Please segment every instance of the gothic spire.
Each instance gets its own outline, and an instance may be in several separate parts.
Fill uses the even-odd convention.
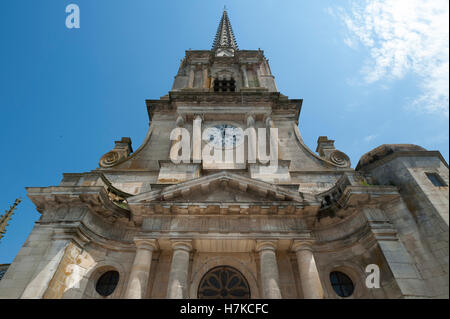
[[[225,6],[224,8],[223,14],[219,24],[216,35],[213,45],[212,50],[216,50],[218,48],[232,48],[238,51],[238,47],[234,36],[229,18]]]

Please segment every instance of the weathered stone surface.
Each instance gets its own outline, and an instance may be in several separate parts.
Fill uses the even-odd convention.
[[[448,166],[439,152],[412,145],[383,145],[363,156],[354,171],[347,156],[334,148],[334,141],[320,136],[316,154],[304,144],[298,125],[303,100],[289,98],[279,93],[267,60],[262,50],[237,50],[220,46],[220,50],[187,51],[169,93],[159,99],[146,101],[150,124],[144,142],[133,154],[129,138],[116,142],[116,148],[102,157],[98,170],[82,173],[65,173],[59,186],[27,188],[28,195],[42,216],[0,282],[0,298],[199,298],[199,285],[203,276],[216,266],[229,266],[240,272],[247,281],[250,298],[340,298],[330,280],[330,272],[343,272],[353,282],[354,292],[346,298],[448,298],[449,227]],[[171,135],[172,128],[184,128],[193,136],[193,119],[198,119],[203,128],[225,123],[244,129],[278,128],[278,138],[268,139],[268,145],[278,143],[278,169],[270,172],[261,162],[247,162],[253,150],[245,148],[245,164],[206,165],[197,157],[198,149],[191,152],[189,163],[175,164],[170,161]],[[116,288],[107,296],[100,295],[96,286],[101,276],[109,271],[120,273]],[[369,288],[366,283],[368,265],[376,265],[380,272],[380,288]],[[436,186],[426,173],[436,175],[442,183]]]

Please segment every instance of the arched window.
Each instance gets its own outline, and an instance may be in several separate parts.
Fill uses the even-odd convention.
[[[352,295],[354,291],[354,285],[350,277],[343,273],[338,271],[334,271],[330,273],[330,278],[331,284],[334,290],[338,296],[343,297],[348,297]]]
[[[200,282],[198,290],[198,299],[250,299],[250,291],[248,283],[244,276],[235,268],[228,266],[219,266],[212,269],[204,275]]]
[[[96,290],[100,295],[104,297],[108,296],[112,294],[116,288],[119,281],[119,273],[116,271],[108,271],[101,275],[100,277],[97,281],[96,286]]]

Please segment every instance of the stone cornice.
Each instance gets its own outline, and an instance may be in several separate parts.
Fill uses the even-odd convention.
[[[229,60],[235,63],[246,63],[248,59],[255,60],[260,63],[264,59],[265,59],[263,50],[239,50],[235,51],[234,57],[216,57],[213,50],[185,50],[185,59],[189,64],[192,61],[200,60],[204,60],[209,61],[207,62],[211,64],[217,61],[225,61]]]
[[[395,186],[375,185],[370,185],[368,184],[364,175],[358,172],[345,172],[332,188],[317,195],[317,197],[321,202],[321,208],[335,204],[339,207],[344,207],[348,206],[348,201],[351,195],[360,194],[372,194],[372,196],[379,197],[379,195],[391,195],[390,198],[399,196],[398,190]]]
[[[150,121],[156,112],[165,112],[170,111],[174,112],[179,104],[183,103],[195,106],[203,106],[213,108],[218,105],[226,106],[251,107],[255,107],[255,104],[265,104],[269,106],[274,110],[294,112],[297,119],[299,118],[303,99],[291,99],[277,92],[211,92],[189,91],[183,91],[179,92],[171,91],[168,96],[158,100],[146,100],[147,109]]]
[[[37,210],[42,214],[45,210],[65,206],[76,206],[78,205],[87,207],[92,211],[104,217],[115,219],[130,219],[130,212],[114,204],[109,197],[106,189],[102,186],[53,186],[49,187],[27,187],[28,196],[36,206]]]

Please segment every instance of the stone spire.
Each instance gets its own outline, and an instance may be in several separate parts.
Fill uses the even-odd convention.
[[[212,50],[215,50],[219,48],[232,48],[235,50],[239,50],[234,36],[229,18],[225,6],[224,8],[223,14],[219,24],[213,45]]]
[[[21,199],[16,199],[15,203],[12,205],[8,211],[6,211],[4,215],[0,216],[0,239],[3,237],[6,231],[6,227],[8,226],[8,223],[12,216],[16,207],[21,201]]]

